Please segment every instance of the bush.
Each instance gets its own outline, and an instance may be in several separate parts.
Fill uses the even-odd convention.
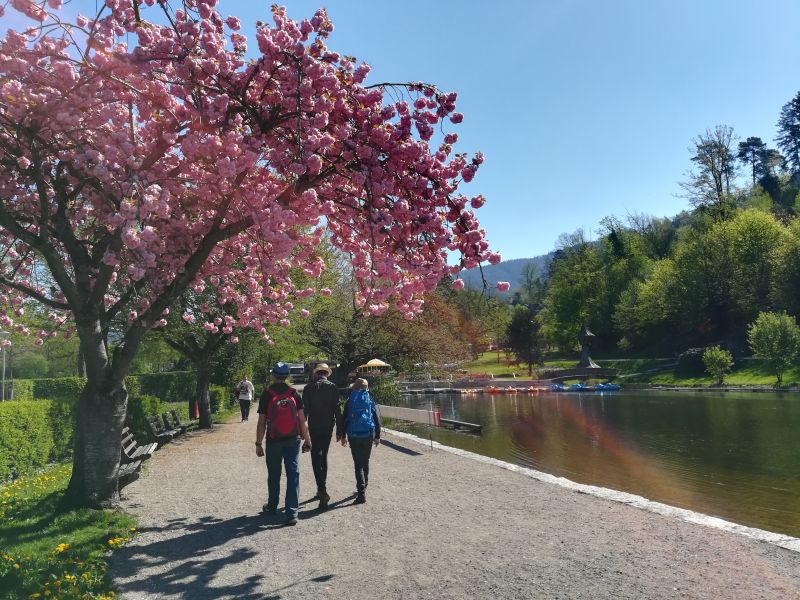
[[[677,365],[675,369],[675,374],[680,377],[695,377],[702,376],[705,372],[705,365],[703,361],[704,348],[689,348],[678,356]]]
[[[795,318],[785,313],[760,312],[756,319],[748,328],[747,338],[751,348],[756,356],[766,360],[776,375],[776,385],[781,386],[784,371],[791,367],[800,350],[800,329],[797,324]]]
[[[12,384],[13,394],[13,400],[26,401],[34,400],[33,388],[34,390],[33,380],[27,379],[15,379]]]
[[[397,404],[401,398],[401,394],[396,381],[393,377],[381,376],[367,377],[369,384],[369,390],[376,403],[387,405]]]
[[[209,388],[211,411],[213,413],[219,412],[220,409],[225,410],[231,407],[233,403],[233,396],[225,386],[210,385]]]
[[[141,386],[139,376],[133,376],[129,376],[125,378],[125,386],[128,393],[129,398],[141,396]]]
[[[154,396],[143,395],[134,398],[130,398],[128,402],[126,423],[133,433],[137,440],[142,441],[146,440],[150,438],[150,431],[146,423],[147,416],[159,415],[163,412],[161,400]]]
[[[0,481],[30,473],[46,464],[53,448],[53,433],[51,429],[50,413],[51,403],[40,401],[5,401],[0,404]]]
[[[72,398],[77,399],[81,394],[86,382],[85,378],[77,377],[62,377],[58,378],[33,379],[33,395],[34,399]]]
[[[729,373],[733,365],[733,359],[732,354],[728,351],[723,349],[718,346],[713,346],[705,349],[703,356],[703,360],[706,370],[716,381],[718,385],[723,385],[725,374]]]
[[[196,373],[188,371],[181,371],[177,372],[155,373],[142,375],[138,376],[140,387],[139,393],[143,395],[156,396],[165,402],[184,402],[188,403],[189,398],[194,394],[196,386]]]
[[[67,460],[72,456],[74,444],[74,433],[77,421],[77,409],[78,397],[57,397],[50,401],[51,407],[49,411],[50,425],[53,437],[53,448],[50,460],[55,461]]]

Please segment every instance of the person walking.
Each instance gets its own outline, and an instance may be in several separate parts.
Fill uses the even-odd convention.
[[[378,446],[380,442],[381,421],[375,402],[368,390],[368,383],[365,379],[359,378],[351,386],[351,391],[342,411],[341,428],[337,429],[337,437],[343,447],[349,442],[354,465],[357,488],[357,494],[354,504],[362,504],[366,502],[366,493],[369,477],[369,462],[372,446]]]
[[[249,420],[250,405],[253,400],[255,392],[253,384],[248,378],[249,374],[245,372],[243,379],[235,388],[240,405],[241,417],[241,423]]]
[[[258,410],[259,417],[256,432],[256,453],[258,457],[266,456],[267,474],[267,501],[261,509],[266,514],[276,514],[279,501],[282,464],[286,471],[285,512],[288,524],[296,525],[299,506],[299,457],[301,450],[301,437],[304,442],[302,448],[303,453],[311,449],[311,444],[304,414],[302,398],[295,389],[288,385],[286,381],[290,373],[288,365],[279,361],[271,371],[272,384],[264,390],[260,398]],[[264,439],[266,447],[261,444]]]
[[[318,509],[327,508],[330,497],[326,490],[327,466],[327,457],[334,428],[340,429],[339,391],[337,386],[327,378],[331,377],[332,371],[326,363],[320,363],[314,369],[312,376],[313,381],[304,387],[302,395],[303,407],[308,420],[308,426],[311,444],[311,461],[317,488],[317,494],[312,500],[319,499]]]

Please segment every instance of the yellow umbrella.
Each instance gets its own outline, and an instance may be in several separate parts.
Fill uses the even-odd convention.
[[[381,367],[386,367],[390,366],[389,364],[376,358],[375,358],[360,366],[358,368]]]

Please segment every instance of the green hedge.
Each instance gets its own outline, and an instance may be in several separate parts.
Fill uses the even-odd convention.
[[[50,459],[52,461],[64,461],[72,458],[74,435],[77,419],[77,409],[78,397],[57,397],[50,401],[51,407],[49,413],[51,430],[53,435],[53,448]]]
[[[139,391],[141,395],[157,396],[164,402],[184,402],[188,403],[189,398],[194,394],[196,386],[196,373],[188,371],[176,372],[156,373],[139,375],[140,389]]]
[[[13,381],[13,400],[25,401],[34,400],[33,387],[33,380],[27,379],[18,379]]]
[[[158,397],[154,396],[143,395],[135,398],[129,398],[128,402],[126,423],[134,434],[135,438],[141,443],[151,438],[149,427],[147,427],[146,420],[147,416],[159,415],[163,412],[161,401]]]
[[[38,379],[31,380],[33,383],[33,395],[34,399],[73,398],[78,398],[83,390],[85,383],[85,378],[77,377],[62,377],[58,378]]]
[[[15,401],[0,402],[0,481],[18,477],[23,474],[30,473],[45,465],[50,458],[54,447],[54,437],[50,419],[51,403],[47,401]]]
[[[196,377],[193,372],[175,372],[161,373],[142,375],[132,375],[125,378],[125,385],[130,398],[142,395],[151,395],[156,396],[167,402],[188,401],[189,396],[195,391]],[[14,400],[52,399],[59,397],[79,397],[85,385],[85,378],[75,377],[64,377],[60,378],[26,379],[13,380]]]

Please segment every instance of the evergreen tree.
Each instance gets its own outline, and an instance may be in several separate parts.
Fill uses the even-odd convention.
[[[783,106],[777,125],[778,131],[777,142],[793,172],[800,172],[800,91],[792,99]]]
[[[748,137],[745,141],[739,142],[738,149],[737,158],[743,163],[750,166],[752,175],[752,186],[755,187],[758,176],[762,174],[763,157],[767,149],[767,145],[758,137]]]

